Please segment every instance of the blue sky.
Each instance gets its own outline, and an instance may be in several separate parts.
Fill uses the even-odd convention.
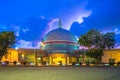
[[[89,30],[94,28],[99,30],[104,33],[107,32],[115,32],[116,36],[115,35],[116,41],[115,47],[118,48],[120,48],[120,0],[0,0],[0,31],[4,31],[8,30],[15,31],[15,33],[17,37],[17,42],[16,46],[20,48],[33,48],[37,46],[35,45],[39,45],[39,43],[45,34],[49,31],[58,27],[57,24],[59,18],[63,19],[62,20],[63,28],[69,30],[75,35],[79,37],[80,35],[85,33]]]

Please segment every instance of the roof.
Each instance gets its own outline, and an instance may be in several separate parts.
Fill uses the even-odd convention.
[[[53,30],[47,33],[43,39],[43,41],[66,41],[77,42],[77,39],[76,38],[71,32],[60,27],[58,28]]]

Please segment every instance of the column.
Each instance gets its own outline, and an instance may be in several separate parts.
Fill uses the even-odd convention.
[[[50,55],[49,57],[49,62],[50,66],[52,62],[52,57]]]
[[[69,65],[69,55],[67,58],[67,65]]]

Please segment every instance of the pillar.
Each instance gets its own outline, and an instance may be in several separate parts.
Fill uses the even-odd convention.
[[[52,58],[53,57],[49,56],[49,63],[51,66],[52,62]]]
[[[67,58],[67,65],[69,65],[69,55]]]

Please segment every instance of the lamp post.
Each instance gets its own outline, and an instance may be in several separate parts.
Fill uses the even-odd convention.
[[[24,61],[24,52],[21,56],[23,61]]]
[[[43,49],[45,45],[43,42],[40,42],[40,53],[42,56],[42,57],[40,56],[41,57],[40,61],[41,60],[40,62],[43,64],[44,64],[43,61],[43,57],[42,59],[43,55],[45,54],[42,53],[46,53]]]
[[[35,51],[35,65],[37,65],[37,48]]]
[[[38,50],[37,46],[37,42],[36,41],[36,45],[35,56],[35,65],[37,65],[37,48]]]

